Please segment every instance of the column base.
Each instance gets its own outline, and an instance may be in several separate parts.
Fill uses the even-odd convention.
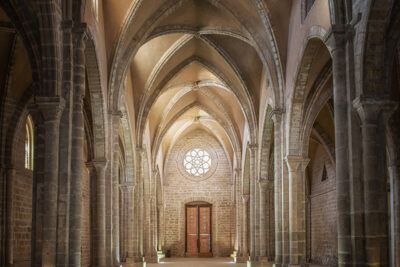
[[[133,255],[127,258],[126,259],[122,264],[123,267],[143,267],[145,266],[142,257]]]
[[[146,266],[144,262],[126,262],[121,265],[124,267],[144,267]]]
[[[159,257],[158,259],[157,255],[150,255],[152,256],[145,257],[144,262],[147,263],[159,263]]]
[[[256,262],[247,262],[250,264],[247,266],[256,267],[271,267],[275,266],[273,262],[267,262],[269,261],[261,262],[263,261],[260,261]]]
[[[159,261],[160,260],[164,258],[165,258],[165,253],[164,252],[160,250],[161,251],[157,251],[157,256]]]
[[[249,256],[247,255],[239,255],[234,258],[236,264],[237,263],[245,263],[249,261]]]
[[[238,253],[237,252],[236,250],[232,252],[230,256],[230,257],[235,258],[236,258]]]

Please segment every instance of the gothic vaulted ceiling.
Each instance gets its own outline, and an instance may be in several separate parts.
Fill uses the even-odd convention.
[[[228,156],[233,159],[234,152],[240,152],[244,135],[249,134],[252,139],[252,129],[256,129],[259,113],[259,102],[261,91],[269,86],[279,88],[282,69],[280,58],[285,56],[277,53],[277,46],[287,42],[275,37],[268,25],[267,6],[277,10],[276,14],[283,13],[287,4],[279,6],[274,1],[242,0],[191,0],[119,1],[119,8],[109,9],[106,2],[103,10],[111,10],[105,15],[110,36],[117,35],[117,42],[107,44],[110,57],[114,63],[110,67],[110,81],[112,88],[121,88],[125,83],[125,90],[131,90],[133,101],[137,134],[141,143],[144,133],[148,134],[153,155],[165,154],[180,137],[195,129],[201,128],[213,134],[226,150]],[[285,22],[281,22],[277,27],[286,28]],[[275,92],[270,93],[276,99],[280,97]],[[118,21],[122,26],[117,30]]]

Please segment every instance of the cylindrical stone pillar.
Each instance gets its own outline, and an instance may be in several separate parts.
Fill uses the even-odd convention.
[[[239,168],[235,168],[235,201],[236,199],[235,206],[235,212],[236,232],[236,241],[235,239],[236,248],[235,246],[236,251],[236,255],[241,255],[242,247],[242,242],[241,236],[242,238],[241,231],[241,202],[242,204],[241,197],[241,169]]]
[[[252,261],[256,260],[256,229],[258,226],[256,223],[256,216],[257,218],[256,211],[257,201],[257,196],[256,189],[257,185],[256,181],[257,181],[256,175],[257,163],[256,154],[257,148],[257,144],[249,144],[248,146],[250,154],[250,211],[250,219],[249,221],[250,225],[249,232],[250,234],[248,238],[249,245],[249,249],[250,257]]]
[[[40,111],[42,115],[45,135],[44,140],[43,189],[43,215],[44,217],[42,225],[42,250],[41,257],[43,266],[56,266],[56,253],[57,231],[57,208],[58,190],[59,142],[60,118],[65,104],[64,99],[57,97],[36,97],[38,110]]]
[[[95,265],[99,267],[107,267],[106,254],[106,209],[105,186],[106,182],[105,175],[106,177],[107,159],[97,159],[93,161],[93,165],[95,169],[96,173],[96,210],[95,225],[95,230],[94,228],[96,242],[94,243]]]
[[[249,253],[249,249],[248,245],[249,243],[248,236],[249,230],[248,219],[249,219],[247,215],[249,212],[249,200],[250,196],[247,194],[243,194],[242,197],[242,210],[243,214],[242,219],[242,256],[244,257],[248,257]]]
[[[354,101],[354,105],[360,116],[362,124],[363,171],[364,197],[365,252],[365,266],[389,266],[389,246],[388,227],[389,223],[388,216],[388,211],[387,180],[384,178],[386,174],[386,165],[383,159],[386,153],[386,149],[384,131],[388,116],[395,109],[396,105],[388,101],[380,101],[373,98],[367,98],[359,97]]]
[[[278,267],[282,264],[283,256],[282,231],[282,218],[283,220],[282,211],[282,148],[282,142],[281,138],[282,130],[282,110],[276,109],[272,111],[272,119],[274,123],[274,202],[275,210],[274,208],[275,216],[275,263]]]
[[[290,265],[295,266],[299,266],[306,263],[306,229],[305,224],[306,220],[305,193],[305,170],[310,160],[299,156],[288,156],[286,159],[289,170],[289,229],[290,251]]]
[[[266,215],[267,215],[267,198],[268,180],[264,179],[260,179],[258,182],[259,189],[260,195],[260,222],[259,220],[260,228],[260,257],[265,259],[267,256],[267,221],[268,219]]]
[[[71,149],[71,178],[72,176],[70,187],[70,217],[69,224],[70,228],[69,235],[69,266],[81,266],[81,228],[82,206],[82,190],[84,158],[83,159],[84,137],[83,99],[85,92],[85,56],[84,52],[86,39],[86,27],[78,27],[73,29],[74,49],[74,74],[73,78],[74,82],[73,97],[72,122],[72,131],[71,136],[72,140]]]
[[[351,229],[350,198],[350,173],[349,142],[348,133],[349,127],[348,114],[349,110],[348,95],[346,81],[346,41],[345,32],[333,27],[333,37],[334,43],[331,52],[332,57],[333,79],[334,109],[335,133],[336,176],[337,208],[338,220],[337,218],[338,227],[338,264],[341,266],[348,266],[352,262],[351,255]]]

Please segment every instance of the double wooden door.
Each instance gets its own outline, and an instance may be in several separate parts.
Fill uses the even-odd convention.
[[[186,256],[193,257],[199,256],[202,257],[208,257],[212,256],[211,237],[211,205],[207,204],[195,204],[191,205],[187,205],[186,208]]]

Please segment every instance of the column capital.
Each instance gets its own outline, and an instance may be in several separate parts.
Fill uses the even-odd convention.
[[[41,114],[45,122],[58,121],[60,120],[62,113],[63,110],[65,106],[65,100],[61,97],[36,97],[36,104],[37,108]]]
[[[73,27],[73,20],[63,20],[61,23],[61,29],[65,31],[71,31]]]
[[[241,168],[236,168],[235,167],[234,172],[237,176],[239,176],[241,172]]]
[[[110,112],[109,110],[109,115],[114,118],[119,119],[123,118],[123,112],[120,110],[111,110]]]
[[[90,164],[98,171],[104,171],[106,168],[108,164],[108,160],[104,158],[100,158],[98,159],[94,159],[90,162],[88,163]]]
[[[245,205],[249,200],[250,196],[249,194],[248,194],[242,194],[242,200]]]
[[[136,184],[133,182],[126,182],[119,184],[119,187],[122,192],[128,192],[135,189]]]
[[[300,171],[304,171],[306,168],[310,160],[309,158],[305,158],[302,156],[292,155],[288,155],[285,159],[289,169],[289,171],[293,172]]]
[[[364,126],[369,125],[377,125],[381,114],[382,114],[385,124],[396,109],[397,109],[398,105],[395,101],[393,101],[386,99],[376,99],[371,97],[359,96],[353,102],[353,106],[357,111],[361,119]]]
[[[281,121],[282,117],[285,112],[286,111],[282,108],[276,108],[272,110],[271,114],[271,118],[275,124],[276,123],[277,123]]]
[[[145,148],[142,146],[136,146],[135,149],[136,153],[139,153],[141,155],[145,152]]]
[[[257,150],[258,146],[258,144],[256,143],[248,143],[248,149],[253,152],[255,152]]]
[[[84,49],[86,45],[86,42],[88,38],[88,28],[86,23],[81,23],[73,25],[72,31],[73,35],[73,39],[74,45],[78,48]]]
[[[259,179],[258,182],[259,187],[262,191],[266,191],[268,189],[269,185],[269,181],[266,179]]]

